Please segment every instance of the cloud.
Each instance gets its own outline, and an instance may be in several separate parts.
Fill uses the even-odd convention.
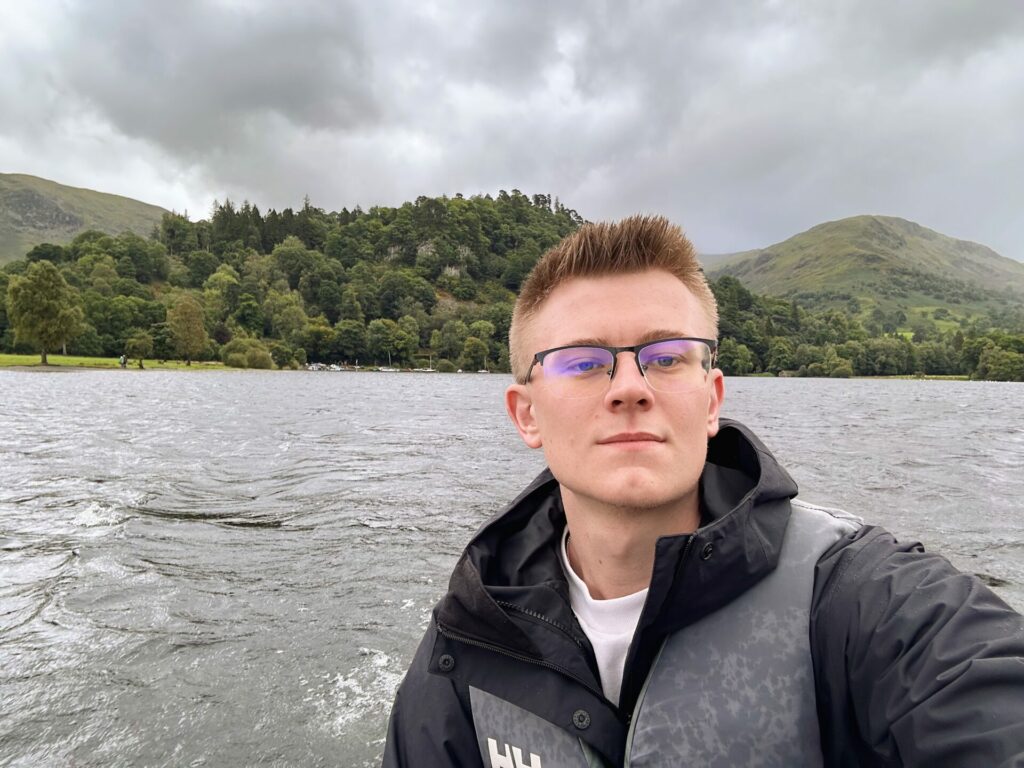
[[[1024,226],[1015,208],[1024,195],[1024,154],[1015,129],[1024,119],[1024,16],[1012,0],[972,4],[934,0],[745,3],[471,2],[294,3],[202,2],[124,4],[106,2],[46,3],[18,9],[0,37],[0,155],[6,167],[204,213],[214,197],[250,198],[263,208],[299,205],[305,193],[322,208],[397,203],[421,195],[494,192],[501,188],[554,194],[589,218],[619,217],[640,210],[662,212],[683,223],[703,250],[720,252],[766,245],[827,219],[867,212],[901,215],[950,234],[983,242],[1008,255],[1024,258]]]

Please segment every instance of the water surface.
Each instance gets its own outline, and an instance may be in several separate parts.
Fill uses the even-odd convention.
[[[542,456],[523,447],[502,410],[505,376],[351,373],[88,371],[63,374],[0,371],[0,764],[22,766],[376,765],[391,698],[461,549],[474,530],[543,467]],[[844,508],[942,552],[960,567],[1006,584],[996,591],[1024,609],[1024,421],[1019,412],[1024,385],[985,382],[729,379],[725,413],[752,426],[797,479],[804,499]]]

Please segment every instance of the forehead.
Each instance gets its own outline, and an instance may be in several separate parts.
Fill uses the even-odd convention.
[[[570,279],[555,288],[538,310],[530,324],[530,347],[534,351],[585,340],[614,345],[631,345],[655,331],[664,331],[672,335],[694,336],[708,338],[713,335],[712,325],[704,310],[688,288],[676,276],[661,270],[651,270],[645,272]]]

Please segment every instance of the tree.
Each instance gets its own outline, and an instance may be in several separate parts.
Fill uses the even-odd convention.
[[[195,226],[185,216],[172,212],[163,214],[159,232],[160,241],[165,245],[169,253],[179,255],[198,248],[198,241]]]
[[[469,334],[468,328],[462,320],[447,320],[440,330],[432,332],[430,342],[434,352],[442,357],[451,359],[458,357]]]
[[[973,378],[1003,381],[1024,381],[1024,355],[1016,352],[993,345],[985,348],[981,353],[978,365]]]
[[[468,336],[464,343],[462,353],[462,365],[465,370],[478,370],[486,368],[487,363],[488,345],[483,341],[473,336]]]
[[[340,306],[340,318],[344,320],[351,320],[358,321],[361,325],[365,319],[363,309],[359,301],[357,293],[354,288],[349,287],[345,289],[342,294]]]
[[[298,237],[288,236],[281,244],[274,248],[272,255],[278,268],[287,276],[289,287],[293,290],[297,288],[303,272],[311,268],[315,263],[317,254],[307,249],[304,243]]]
[[[83,328],[83,311],[78,305],[78,295],[67,284],[56,266],[47,259],[29,265],[24,277],[12,276],[7,293],[7,313],[17,341],[33,344],[41,350],[41,364],[48,364],[47,353],[59,347],[75,337]]]
[[[129,338],[125,345],[125,352],[127,356],[138,360],[138,368],[143,369],[143,358],[151,356],[153,348],[153,339],[150,334],[144,331],[138,331]]]
[[[29,262],[37,262],[43,260],[47,260],[55,264],[59,264],[66,260],[66,254],[63,246],[47,243],[43,243],[34,247],[26,254],[25,259]]]
[[[366,330],[363,324],[357,320],[343,319],[336,325],[335,348],[339,358],[346,361],[356,360],[365,353],[366,337]]]
[[[302,337],[303,346],[308,356],[308,360],[315,362],[325,362],[330,360],[331,350],[335,342],[335,331],[323,316],[309,318]]]
[[[262,309],[253,296],[249,294],[242,294],[239,300],[238,308],[233,317],[235,321],[238,325],[256,335],[261,335],[263,330],[264,318]]]
[[[477,320],[469,325],[469,333],[473,336],[484,341],[488,341],[493,337],[496,330],[494,324],[486,320]]]
[[[792,343],[788,339],[781,337],[772,337],[769,342],[767,359],[765,363],[765,369],[777,375],[780,371],[796,368],[794,351]]]
[[[746,375],[754,370],[754,359],[753,355],[747,346],[737,342],[730,338],[724,338],[720,344],[718,360],[718,364],[724,373],[731,375]]]
[[[388,319],[375,319],[368,324],[366,334],[366,345],[368,353],[378,362],[396,352],[396,335],[400,329],[395,321]]]
[[[189,295],[180,297],[167,315],[167,320],[172,343],[177,353],[185,358],[187,366],[191,364],[191,359],[205,350],[209,342],[204,322],[204,311],[198,301]]]

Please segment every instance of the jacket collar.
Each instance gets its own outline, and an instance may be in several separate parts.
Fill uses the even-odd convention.
[[[718,434],[709,443],[707,462],[701,478],[702,526],[693,534],[663,537],[658,540],[651,587],[629,659],[642,656],[659,646],[664,636],[700,619],[753,586],[776,567],[790,510],[789,499],[796,495],[797,485],[752,432],[737,422],[722,418]],[[514,621],[509,606],[544,617],[549,626],[580,632],[569,605],[567,585],[556,550],[566,521],[557,482],[546,469],[504,510],[482,526],[466,548],[451,578],[448,593],[438,607],[436,618],[449,628],[518,652],[538,656],[550,650],[551,642],[543,637],[545,622]]]

